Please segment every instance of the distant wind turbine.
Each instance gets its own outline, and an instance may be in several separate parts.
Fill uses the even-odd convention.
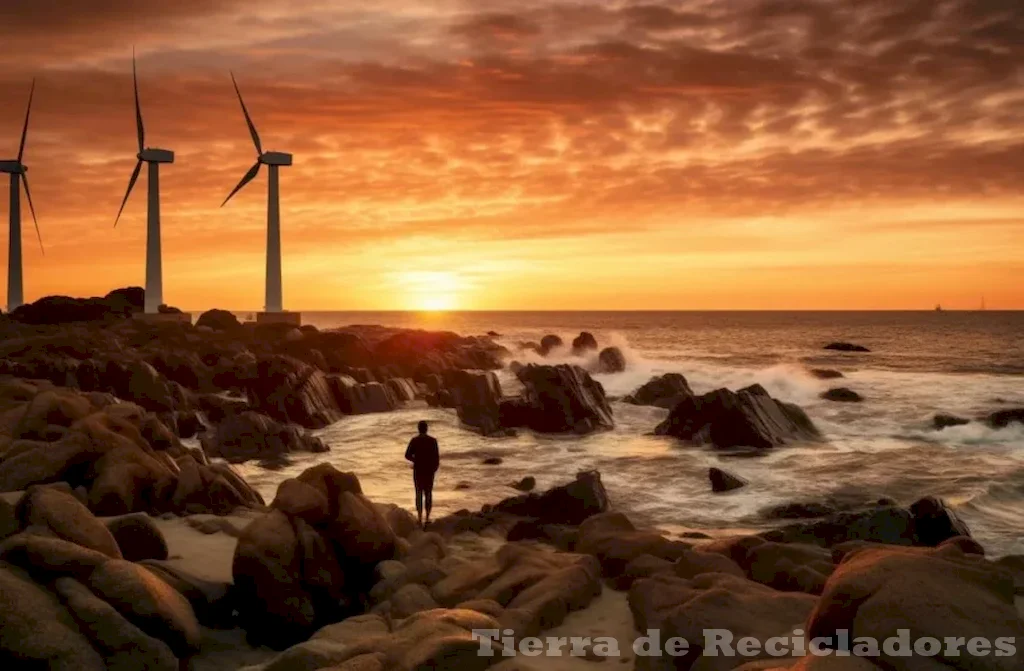
[[[279,189],[279,166],[292,166],[292,154],[270,151],[264,153],[258,133],[248,112],[236,81],[232,72],[232,81],[257,152],[257,160],[222,204],[221,208],[239,191],[257,176],[261,166],[266,163],[269,167],[268,211],[265,304],[264,310],[269,313],[283,313],[281,262]]]
[[[163,303],[159,181],[159,164],[174,162],[174,152],[169,150],[145,147],[145,133],[139,97],[135,58],[133,53],[133,75],[138,146],[137,163],[131,177],[115,223],[115,228],[139,176],[144,162],[148,164],[148,203],[146,260],[145,313],[156,314]]]
[[[0,173],[10,174],[9,246],[7,300],[7,311],[12,311],[24,303],[23,289],[23,272],[21,230],[20,186],[23,182],[26,195],[35,226],[41,250],[42,250],[42,241],[30,192],[27,174],[28,168],[22,163],[26,141],[35,83],[33,78],[17,158],[12,160],[0,160]]]

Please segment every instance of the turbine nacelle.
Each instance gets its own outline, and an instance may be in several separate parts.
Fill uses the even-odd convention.
[[[268,165],[283,166],[291,166],[293,161],[293,155],[288,153],[269,151],[260,155],[259,160],[260,163]]]
[[[27,172],[28,168],[17,159],[5,160],[0,161],[0,173],[7,174],[21,174],[23,175]]]
[[[151,163],[174,163],[174,152],[170,150],[147,148],[138,153],[137,158],[141,161]]]

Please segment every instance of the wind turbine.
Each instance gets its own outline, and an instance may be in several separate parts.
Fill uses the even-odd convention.
[[[7,311],[12,311],[24,303],[23,289],[23,276],[20,199],[20,186],[23,182],[26,195],[42,251],[42,241],[30,192],[26,166],[22,163],[26,141],[35,83],[33,78],[17,158],[12,160],[0,160],[0,173],[10,174],[9,242],[7,301]]]
[[[240,190],[257,176],[261,166],[265,164],[269,166],[268,211],[265,304],[264,310],[268,313],[283,313],[281,262],[279,189],[279,167],[292,165],[292,154],[270,151],[264,153],[258,133],[248,112],[236,81],[232,72],[232,81],[257,152],[257,160],[222,204],[221,208]]]
[[[135,58],[133,53],[133,75],[138,146],[137,163],[131,177],[115,223],[115,228],[141,171],[144,162],[148,164],[148,200],[146,262],[145,314],[156,314],[163,303],[162,288],[162,270],[159,186],[159,164],[164,163],[174,163],[174,152],[169,150],[145,147],[145,133],[139,97]]]

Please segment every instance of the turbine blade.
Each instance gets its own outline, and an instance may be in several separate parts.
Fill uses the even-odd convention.
[[[143,120],[141,110],[137,78],[135,52],[133,48],[133,78],[135,102],[137,127],[138,148],[140,153],[144,150],[144,137],[145,137]]]
[[[139,160],[131,176],[125,196],[123,200],[116,219],[115,222],[115,227],[116,227],[124,208],[141,171],[143,161]]]
[[[23,183],[29,206],[31,212],[41,251],[45,255],[41,234],[36,216],[29,186],[28,178],[26,173],[22,173],[21,178]]]
[[[258,160],[247,173],[243,177],[239,183],[220,206],[222,207],[239,191],[247,184],[255,178],[259,171],[261,164]]]
[[[34,95],[35,79],[33,78],[30,91],[23,129],[18,155],[18,163],[22,162],[26,141],[33,96]]]
[[[263,155],[263,151],[260,139],[257,131],[248,112],[236,81],[232,72],[231,77],[242,108],[250,132],[255,146],[259,155]]]

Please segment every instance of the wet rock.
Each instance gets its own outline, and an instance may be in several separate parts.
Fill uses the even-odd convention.
[[[833,342],[826,345],[824,349],[828,350],[846,352],[870,352],[871,350],[863,346],[846,342]]]
[[[597,471],[587,471],[578,473],[575,480],[567,484],[558,486],[539,494],[531,493],[507,499],[494,505],[493,509],[498,512],[537,519],[547,524],[579,524],[590,517],[606,511],[609,506],[608,497]]]
[[[502,391],[496,375],[489,371],[478,372],[472,371],[451,371],[444,377],[460,421],[463,425],[473,429],[486,436],[504,434],[507,428],[502,426],[499,405],[502,398]]]
[[[942,430],[946,428],[965,425],[969,424],[971,420],[947,414],[937,414],[932,421],[933,427],[937,430]]]
[[[502,423],[506,426],[524,426],[541,433],[586,433],[597,430],[613,428],[614,424],[612,413],[602,386],[580,367],[567,365],[549,366],[528,365],[519,371],[518,377],[525,387],[522,402],[510,413],[502,406]]]
[[[605,513],[591,517],[580,525],[578,541],[575,548],[578,552],[595,556],[599,561],[605,576],[613,577],[621,575],[630,562],[644,554],[674,562],[686,553],[690,548],[690,544],[669,540],[657,531],[636,529],[626,516],[620,513]]]
[[[941,499],[930,496],[921,499],[912,504],[909,509],[913,519],[914,537],[917,545],[936,546],[949,539],[960,536],[965,537],[970,537],[971,533],[968,527]]]
[[[839,379],[844,377],[843,373],[837,370],[831,369],[826,369],[814,368],[809,371],[811,375],[817,379],[824,380]]]
[[[719,448],[750,447],[765,449],[797,442],[815,442],[821,440],[821,435],[805,412],[796,405],[773,399],[761,385],[753,385],[738,392],[722,389],[683,400],[672,409],[668,418],[655,429],[656,435],[669,435],[697,445],[709,444]]]
[[[280,510],[290,517],[298,517],[311,524],[316,525],[329,519],[331,512],[330,503],[325,492],[320,491],[315,487],[298,479],[290,478],[280,483],[275,497],[270,508]]]
[[[572,341],[572,351],[575,356],[580,356],[590,351],[595,351],[599,348],[596,338],[589,332],[584,331]]]
[[[155,560],[143,560],[140,564],[185,597],[192,607],[199,622],[205,626],[218,629],[229,629],[235,626],[234,612],[235,608],[233,585],[229,583],[205,580],[170,562]]]
[[[546,335],[541,339],[538,351],[541,356],[546,356],[554,350],[563,347],[564,345],[562,338],[556,335]]]
[[[168,558],[168,546],[162,533],[149,515],[144,513],[137,513],[105,520],[106,526],[116,541],[125,560],[137,562],[147,559],[164,560]]]
[[[21,530],[21,523],[19,519],[14,506],[3,499],[0,499],[0,542],[17,533]]]
[[[21,502],[22,516],[25,526],[47,530],[57,537],[99,552],[113,558],[121,558],[122,554],[113,535],[84,505],[71,495],[63,493],[51,487],[32,487]]]
[[[0,559],[29,571],[42,582],[65,575],[69,575],[83,579],[88,577],[95,569],[112,560],[109,556],[65,540],[21,532],[9,537],[0,546]]]
[[[284,425],[265,415],[250,410],[226,416],[203,440],[203,447],[209,457],[221,457],[233,463],[239,463],[251,460],[270,459],[296,452],[324,453],[330,448],[320,439],[309,434],[292,425]]]
[[[749,484],[747,480],[721,469],[712,466],[709,470],[709,479],[711,483],[713,492],[720,493],[731,491],[744,487]]]
[[[848,388],[832,388],[821,394],[822,399],[835,402],[848,403],[858,403],[864,400],[862,396],[856,392]]]
[[[397,408],[397,401],[386,386],[378,382],[357,382],[353,377],[342,376],[330,376],[328,380],[339,407],[343,413],[350,415],[357,415],[374,413],[389,412]]]
[[[532,476],[527,476],[518,482],[513,484],[513,488],[523,492],[531,492],[536,486],[536,479]]]
[[[503,463],[503,459],[499,457],[486,457],[481,463],[485,465],[499,465]]]
[[[597,372],[607,374],[623,372],[626,368],[627,364],[625,357],[621,350],[617,347],[608,347],[601,351],[598,358]]]
[[[634,392],[623,399],[624,402],[636,405],[647,405],[670,409],[674,407],[684,399],[693,396],[693,392],[683,375],[676,373],[669,373],[664,375],[652,377],[649,381]]]
[[[1013,423],[1020,424],[1024,424],[1024,408],[1017,408],[998,411],[991,414],[986,418],[986,423],[993,428],[1004,428]]]
[[[282,422],[293,423],[308,428],[322,428],[341,418],[342,413],[327,377],[324,373],[303,362],[287,356],[273,356],[258,360],[251,376],[244,381],[249,400],[254,409]]]

